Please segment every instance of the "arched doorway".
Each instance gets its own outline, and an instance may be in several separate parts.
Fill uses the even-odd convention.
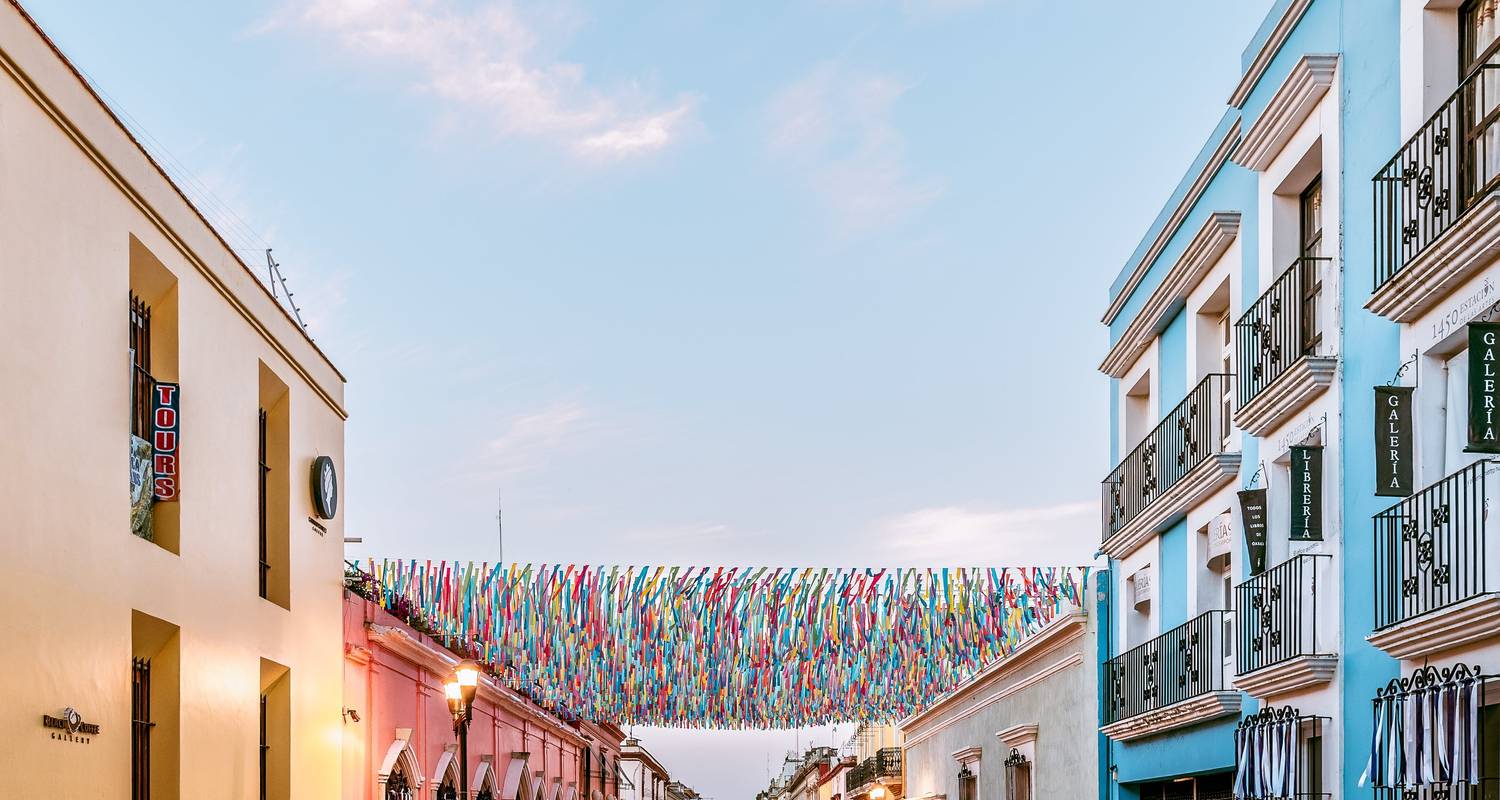
[[[415,800],[415,791],[412,779],[407,773],[405,766],[398,762],[386,779],[383,800]]]

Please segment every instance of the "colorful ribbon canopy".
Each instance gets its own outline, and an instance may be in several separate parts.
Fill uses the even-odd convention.
[[[565,717],[617,723],[702,728],[792,728],[847,721],[895,721],[921,709],[993,661],[1008,654],[1057,615],[1080,606],[1089,568],[883,569],[538,566],[374,560],[350,585],[446,644],[487,664],[497,678]]]

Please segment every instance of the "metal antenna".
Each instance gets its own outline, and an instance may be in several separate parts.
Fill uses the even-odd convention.
[[[497,528],[499,544],[499,563],[503,565],[503,490],[497,488]]]

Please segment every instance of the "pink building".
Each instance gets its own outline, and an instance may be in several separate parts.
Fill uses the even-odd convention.
[[[345,800],[460,800],[457,745],[442,683],[459,658],[441,645],[352,591],[344,592],[345,678],[344,682],[343,779]],[[563,721],[522,695],[484,677],[475,701],[469,743],[469,800],[617,800],[620,792],[619,762],[622,733],[616,726]]]

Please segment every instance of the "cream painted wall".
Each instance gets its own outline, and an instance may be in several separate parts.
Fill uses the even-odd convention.
[[[340,796],[342,512],[319,533],[310,523],[309,469],[316,455],[330,455],[343,477],[343,378],[141,152],[16,6],[0,5],[0,337],[0,371],[6,388],[0,410],[10,423],[0,480],[9,525],[0,540],[0,636],[8,654],[6,680],[0,682],[0,762],[10,797],[128,798],[132,621],[135,611],[175,627],[173,644],[180,666],[177,748],[157,754],[160,765],[181,762],[180,775],[154,796],[229,799],[257,797],[258,705],[263,661],[286,667],[289,681],[291,798],[327,798]],[[128,375],[126,326],[132,237],[175,277],[179,323],[176,376],[183,385],[179,554],[129,534],[127,497]],[[289,449],[284,469],[291,487],[286,515],[289,610],[257,596],[256,416],[261,363],[288,385]],[[51,739],[40,718],[71,706],[102,730],[86,744]]]

